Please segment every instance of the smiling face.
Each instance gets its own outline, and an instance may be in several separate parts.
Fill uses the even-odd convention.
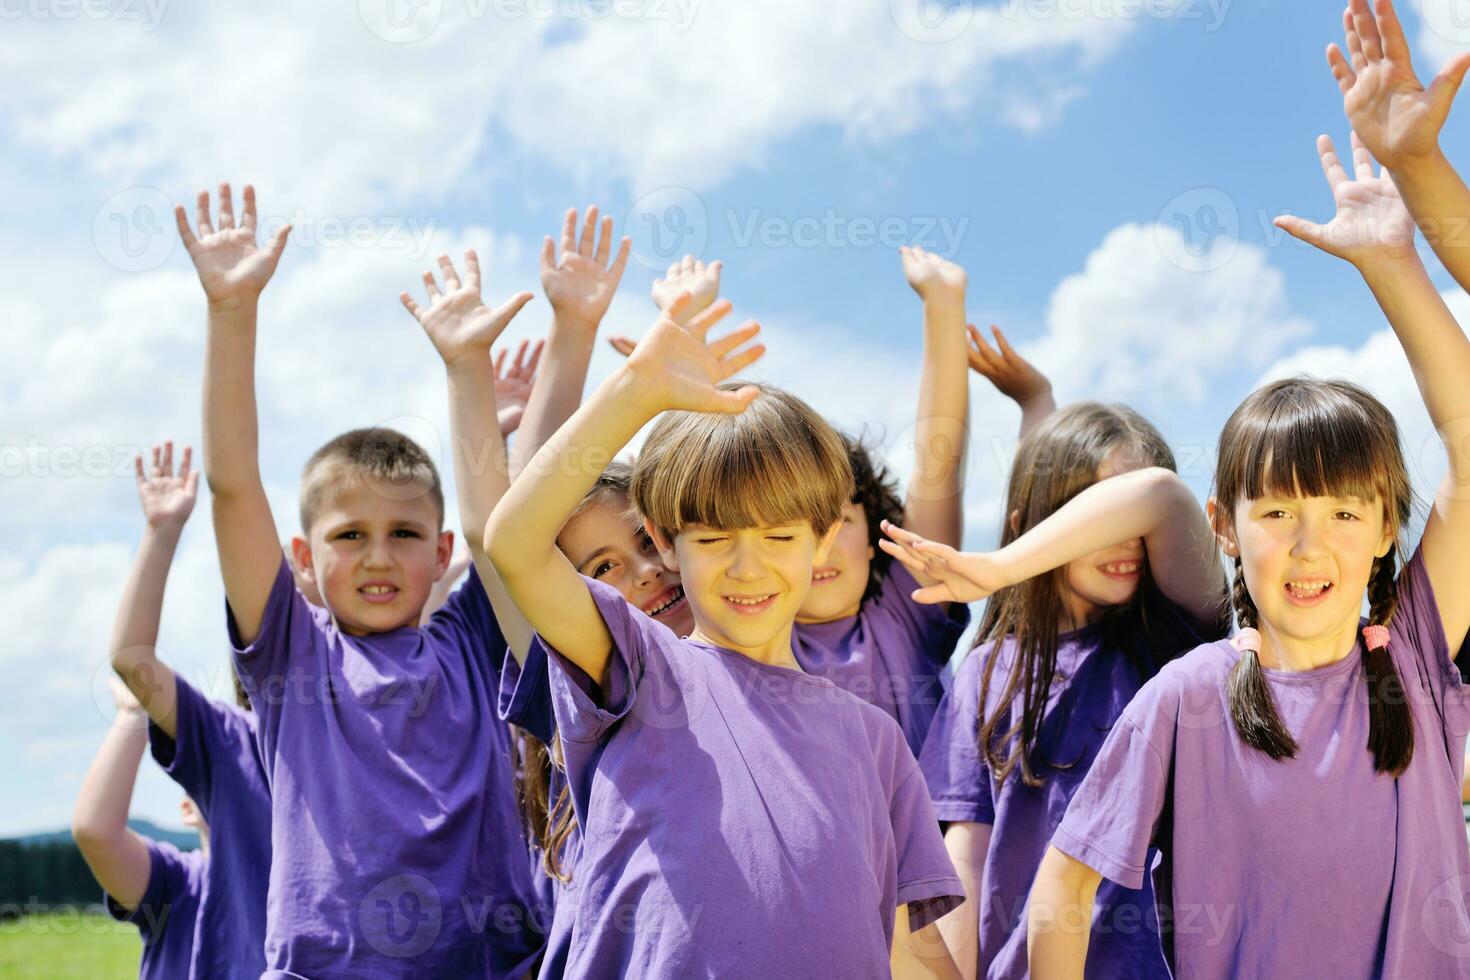
[[[857,615],[869,583],[871,564],[877,554],[871,543],[870,530],[865,511],[859,503],[849,502],[843,505],[841,523],[825,560],[815,567],[811,589],[797,616],[797,623],[824,623]]]
[[[827,559],[831,544],[841,525],[836,523],[820,538],[805,521],[795,523],[729,530],[697,525],[686,526],[670,541],[655,530],[652,534],[666,563],[678,569],[697,627],[697,635],[710,643],[768,662],[790,661],[790,633],[797,613],[812,587],[813,570]]]
[[[438,530],[443,516],[429,494],[382,493],[366,478],[336,485],[315,512],[307,539],[293,539],[293,552],[304,574],[311,579],[342,630],[349,635],[366,635],[417,624],[434,582],[447,571],[453,547],[453,532]]]
[[[1256,500],[1239,500],[1231,511],[1233,523],[1220,538],[1226,554],[1239,559],[1262,633],[1294,645],[1302,652],[1340,653],[1357,633],[1362,600],[1376,561],[1391,549],[1395,532],[1387,520],[1383,500],[1325,496],[1287,497],[1268,495]]]
[[[591,502],[565,525],[557,539],[557,544],[579,573],[615,587],[628,602],[683,637],[693,632],[694,619],[678,573],[667,567],[642,523],[628,508],[626,498],[622,498],[620,507],[612,501],[602,500]]]

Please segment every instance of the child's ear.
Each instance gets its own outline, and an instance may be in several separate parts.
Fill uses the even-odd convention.
[[[295,573],[307,581],[315,582],[314,569],[309,542],[304,537],[296,536],[289,541],[289,557]]]
[[[1206,504],[1207,517],[1214,532],[1219,547],[1229,558],[1237,558],[1241,556],[1231,523],[1223,513],[1216,498],[1210,497]]]
[[[453,558],[454,544],[454,531],[446,529],[440,532],[437,543],[435,573],[434,580],[438,581],[446,573]]]
[[[831,525],[817,540],[813,556],[813,565],[819,565],[825,562],[837,535],[840,531],[842,524],[840,519]]]
[[[1009,518],[1010,528],[1013,535],[1019,534],[1020,513],[1018,509],[1011,511]]]
[[[653,542],[665,566],[670,570],[676,572],[678,571],[678,562],[672,540],[659,528],[650,522],[645,523],[645,529]]]

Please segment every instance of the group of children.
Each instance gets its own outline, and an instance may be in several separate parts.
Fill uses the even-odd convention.
[[[302,471],[299,533],[283,553],[259,473],[253,369],[258,298],[283,254],[289,227],[258,248],[250,186],[237,224],[229,185],[177,223],[208,300],[203,450],[241,704],[212,702],[170,671],[154,653],[165,579],[199,476],[166,445],[137,470],[146,526],[111,642],[119,713],[78,799],[74,833],[115,914],[140,926],[144,976],[1425,977],[1470,976],[1470,854],[1458,804],[1470,701],[1454,659],[1470,625],[1470,600],[1452,582],[1470,580],[1470,450],[1455,426],[1470,415],[1470,347],[1414,250],[1416,223],[1456,281],[1470,288],[1470,246],[1451,237],[1470,194],[1437,145],[1466,57],[1420,87],[1391,0],[1353,0],[1329,59],[1355,132],[1351,175],[1325,136],[1318,147],[1338,213],[1327,226],[1280,218],[1283,229],[1358,268],[1402,344],[1450,462],[1418,546],[1403,542],[1413,502],[1394,418],[1363,387],[1299,377],[1251,393],[1222,430],[1213,496],[1202,511],[1156,427],[1125,405],[1053,405],[1049,384],[996,333],[997,348],[965,321],[965,271],[919,248],[902,249],[903,274],[923,303],[923,356],[912,474],[903,498],[874,454],[787,391],[732,379],[764,354],[754,322],[722,333],[721,265],[685,258],[654,285],[657,321],[640,341],[613,340],[628,359],[582,401],[590,351],[629,254],[594,207],[544,243],[540,273],[554,315],[544,348],[508,368],[490,350],[531,293],[486,306],[475,252],[424,274],[425,300],[402,296],[445,366],[458,516],[469,568],[456,591],[455,542],[435,465],[412,440],[387,429],[352,430],[318,449]],[[971,367],[1023,408],[998,549],[962,553],[962,476]],[[127,830],[127,806],[144,745],[183,788],[203,846],[186,854]],[[975,644],[946,686],[944,672],[975,601],[986,600]],[[633,464],[616,459],[645,425],[651,428]]]

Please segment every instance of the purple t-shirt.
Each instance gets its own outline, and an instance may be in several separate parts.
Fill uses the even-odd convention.
[[[555,734],[555,720],[550,691],[548,655],[539,636],[533,636],[523,668],[511,656],[506,659],[501,678],[499,708],[502,719],[521,728],[550,747]],[[549,910],[545,950],[538,975],[541,980],[558,980],[565,975],[570,952],[577,891],[576,861],[581,849],[580,826],[574,822],[562,850],[560,866],[572,875],[568,882],[547,875],[540,850],[532,849],[533,872],[545,910]],[[564,772],[553,766],[549,783],[549,800],[557,800],[566,784]]]
[[[920,585],[900,562],[894,560],[881,580],[879,591],[863,602],[857,615],[825,623],[797,624],[793,632],[793,653],[805,671],[827,677],[840,687],[883,709],[899,723],[911,752],[918,754],[944,694],[941,675],[970,619],[968,605],[951,602],[946,609],[937,604],[915,603],[910,594]]]
[[[236,977],[257,980],[265,968],[264,951],[267,889],[270,864],[270,797],[255,735],[255,716],[232,705],[211,701],[181,678],[177,678],[176,738],[172,739],[154,725],[149,726],[150,743],[154,759],[193,799],[210,828],[211,853],[199,906],[190,977]]]
[[[603,690],[553,650],[552,698],[583,843],[573,872],[579,879],[568,973],[579,977],[682,976],[887,976],[895,908],[907,903],[911,928],[919,929],[958,904],[963,889],[953,872],[917,765],[893,719],[821,677],[759,663],[734,652],[686,640],[629,606],[616,590],[588,578],[587,585],[614,640]]]
[[[1113,730],[1054,837],[1055,846],[1115,882],[1138,888],[1146,871],[1145,854],[1152,840],[1164,851],[1165,864],[1157,874],[1161,905],[1173,922],[1171,960],[1184,977],[1355,977],[1426,978],[1470,975],[1470,858],[1459,799],[1466,731],[1470,729],[1470,694],[1450,656],[1421,553],[1417,552],[1399,576],[1400,601],[1390,624],[1389,650],[1405,685],[1416,729],[1413,761],[1397,780],[1375,772],[1367,745],[1369,709],[1359,647],[1338,663],[1303,672],[1264,671],[1280,716],[1300,747],[1294,759],[1275,761],[1240,740],[1230,718],[1224,681],[1239,655],[1228,640],[1206,644],[1167,666],[1139,692]]]
[[[104,892],[104,904],[111,916],[120,921],[131,922],[138,927],[143,944],[139,969],[140,980],[177,980],[198,975],[190,972],[197,916],[209,861],[200,850],[181,852],[171,844],[143,837],[150,858],[150,873],[144,896],[130,913]]]
[[[273,796],[272,851],[265,954],[271,975],[520,976],[541,950],[541,937],[534,926],[535,889],[514,794],[512,748],[507,726],[497,717],[496,700],[506,645],[475,571],[423,628],[409,626],[361,638],[342,634],[324,609],[312,608],[294,587],[284,559],[266,605],[259,637],[242,649],[232,616],[229,623],[239,673],[256,709],[259,746]]]
[[[996,659],[986,702],[986,716],[996,713],[1017,655],[1014,637],[978,648],[965,658],[931,728],[920,760],[940,821],[992,824],[980,907],[978,976],[995,980],[1028,976],[1026,906],[1038,867],[1054,832],[1114,723],[1144,682],[1166,661],[1206,639],[1180,610],[1152,588],[1143,602],[1144,617],[1131,614],[1059,636],[1055,680],[1047,699],[1033,771],[1044,781],[1041,787],[1026,786],[1018,768],[999,786],[978,747],[980,688],[986,664]],[[1141,888],[1126,888],[1105,881],[1098,891],[1087,968],[1088,978],[1167,978],[1151,884],[1146,880]],[[1019,718],[1023,702],[1017,697],[1007,718]]]

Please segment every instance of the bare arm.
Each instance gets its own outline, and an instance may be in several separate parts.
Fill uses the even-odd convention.
[[[1049,847],[1039,867],[1029,898],[1027,951],[1031,975],[1039,980],[1079,980],[1083,977],[1090,937],[1093,904],[1102,878],[1097,872],[1053,847]]]
[[[908,907],[900,904],[895,915],[894,938],[890,955],[890,967],[893,980],[931,980],[936,977],[945,980],[960,980],[962,974],[953,961],[935,923],[931,923],[916,933],[910,931],[908,923]]]
[[[521,308],[533,297],[529,292],[518,293],[492,312],[481,300],[479,263],[473,249],[465,254],[466,275],[463,284],[448,255],[438,258],[446,290],[441,294],[432,272],[423,273],[431,304],[422,309],[404,292],[399,298],[420,323],[444,362],[449,396],[453,461],[460,519],[468,547],[507,643],[517,662],[523,662],[532,637],[524,617],[508,598],[485,551],[483,534],[479,533],[508,487],[506,449],[497,418],[494,369],[489,355],[490,347]]]
[[[598,208],[590,206],[579,238],[577,231],[578,211],[569,209],[562,230],[559,261],[551,236],[545,238],[541,260],[542,286],[554,312],[542,368],[525,409],[511,463],[511,475],[515,477],[553,433],[572,415],[581,401],[597,332],[620,282],[631,247],[631,240],[624,236],[615,257],[610,260],[613,219],[602,217],[599,241]]]
[[[267,600],[281,561],[278,536],[260,476],[258,458],[258,427],[254,377],[256,322],[259,295],[274,272],[291,226],[277,230],[266,249],[256,248],[256,207],[253,187],[245,186],[243,222],[236,228],[228,183],[219,185],[219,228],[211,224],[208,192],[200,192],[197,210],[198,238],[190,228],[183,207],[176,208],[177,226],[208,298],[208,323],[203,391],[203,440],[204,470],[211,489],[214,529],[227,598],[242,640],[249,644],[258,635]]]
[[[1152,577],[1163,594],[1200,621],[1211,621],[1218,615],[1225,582],[1212,529],[1189,488],[1171,470],[1155,467],[1125,473],[1093,484],[1006,547],[990,553],[965,553],[920,538],[902,529],[892,528],[882,547],[910,567],[924,566],[941,584],[916,593],[921,601],[973,601],[1107,547],[1135,538],[1143,538]]]
[[[978,329],[971,324],[967,328],[970,339],[969,355],[970,367],[988,380],[1003,394],[1014,401],[1023,413],[1017,441],[1024,440],[1039,423],[1057,410],[1049,379],[1011,347],[999,326],[991,325],[997,346],[993,349]]]
[[[121,906],[131,912],[144,897],[151,873],[150,855],[142,838],[127,827],[127,819],[139,765],[147,744],[148,717],[130,693],[114,678],[109,678],[119,710],[83,780],[74,810],[72,829],[74,840],[99,884]]]
[[[611,650],[611,637],[582,578],[556,546],[556,535],[605,467],[647,422],[664,410],[739,412],[757,393],[753,387],[730,393],[715,386],[761,356],[760,345],[739,352],[735,349],[755,336],[759,326],[751,324],[718,341],[706,342],[707,333],[731,308],[723,301],[684,325],[675,322],[681,303],[660,319],[634,352],[542,447],[535,458],[510,488],[491,517],[485,533],[485,546],[511,597],[539,635],[593,679],[602,682]]]
[[[945,834],[945,844],[955,870],[963,885],[966,897],[963,903],[938,920],[936,924],[940,934],[964,980],[975,980],[978,968],[980,915],[984,885],[984,869],[992,832],[992,825],[969,822],[957,822],[949,825]]]

